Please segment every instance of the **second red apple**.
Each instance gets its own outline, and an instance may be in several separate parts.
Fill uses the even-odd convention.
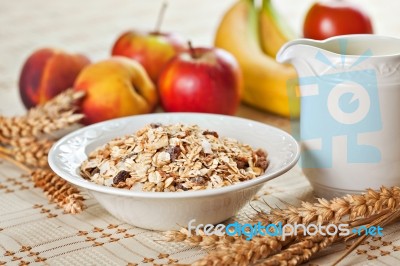
[[[187,51],[180,53],[170,60],[161,73],[158,82],[158,87],[163,108],[169,112],[196,112],[213,113],[233,115],[236,111],[240,102],[243,84],[241,71],[239,65],[234,57],[225,50],[216,48],[192,48]]]
[[[112,49],[112,56],[124,56],[138,61],[146,70],[153,82],[156,83],[162,68],[176,53],[186,49],[184,41],[178,34],[154,32],[128,31],[120,36],[115,43]]]

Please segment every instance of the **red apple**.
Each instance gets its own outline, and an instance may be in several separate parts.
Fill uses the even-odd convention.
[[[192,48],[175,56],[164,68],[159,78],[158,87],[163,108],[169,112],[198,112],[213,113],[233,115],[236,111],[240,102],[243,84],[241,71],[238,63],[232,55],[223,49],[213,48]]]
[[[71,54],[58,49],[48,48],[44,48],[36,51],[30,55],[24,64],[19,79],[19,90],[22,101],[26,108],[30,108],[43,103],[54,97],[62,91],[72,87],[77,76],[84,67],[90,63],[89,59],[83,55],[79,54]]]
[[[156,83],[160,73],[165,64],[177,53],[184,50],[186,47],[185,43],[179,35],[155,32],[128,31],[120,36],[115,43],[112,49],[112,55],[115,56],[115,55],[128,57],[137,61],[143,66],[149,75],[152,81]]]
[[[303,29],[304,37],[314,39],[321,40],[338,35],[355,34],[368,34],[373,33],[373,29],[371,21],[368,15],[359,7],[353,5],[346,1],[333,0],[325,2],[318,2],[313,4],[307,13],[304,23]]]

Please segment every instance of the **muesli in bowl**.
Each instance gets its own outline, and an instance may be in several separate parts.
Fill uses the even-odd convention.
[[[158,113],[128,117],[107,121],[82,128],[67,135],[58,141],[51,149],[49,155],[49,166],[61,177],[87,191],[108,211],[118,219],[139,227],[155,230],[165,230],[178,229],[193,219],[199,224],[213,224],[221,222],[236,214],[261,188],[267,181],[283,174],[295,165],[299,157],[299,146],[292,136],[277,128],[251,120],[230,116],[212,114],[180,113]],[[164,132],[166,126],[181,124],[172,132]],[[140,167],[139,161],[149,165]],[[91,175],[97,179],[97,183],[91,180]],[[131,171],[130,167],[137,167],[136,171]],[[122,170],[127,171],[129,176],[124,172],[118,175]],[[115,158],[115,162],[111,162],[110,158]],[[209,173],[205,168],[212,169]],[[156,174],[146,174],[150,171]],[[171,183],[169,177],[174,177]],[[189,189],[183,192],[177,191]]]
[[[267,153],[261,149],[254,150],[250,145],[244,144],[235,139],[221,136],[216,132],[201,128],[197,125],[188,125],[180,123],[166,125],[158,124],[149,124],[132,134],[114,139],[90,153],[87,160],[82,163],[80,170],[83,177],[98,184],[135,190],[158,192],[174,192],[218,188],[253,179],[263,174],[268,166]]]

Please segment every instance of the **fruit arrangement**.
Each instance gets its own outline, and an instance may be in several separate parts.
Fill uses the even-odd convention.
[[[166,6],[162,7],[156,27],[154,31],[133,30],[127,31],[119,36],[112,47],[110,58],[91,63],[86,56],[49,48],[39,49],[30,55],[23,66],[20,76],[19,85],[21,99],[27,108],[42,104],[68,88],[73,87],[75,91],[84,91],[85,95],[79,106],[85,117],[82,123],[89,124],[119,117],[147,113],[155,111],[159,102],[166,112],[201,112],[234,115],[238,109],[240,101],[259,109],[285,117],[299,117],[300,107],[297,87],[288,84],[296,85],[297,75],[292,66],[279,63],[274,59],[281,46],[294,37],[284,20],[275,9],[271,0],[263,0],[260,8],[251,0],[238,0],[223,16],[217,29],[214,42],[215,47],[193,47],[185,42],[183,37],[175,33],[161,32],[160,27]],[[327,3],[315,3],[306,15],[304,25],[304,37],[320,39],[338,34],[361,33],[372,33],[372,26],[367,14],[343,1],[333,0]],[[332,26],[327,28],[323,24],[328,20]]]
[[[55,131],[67,127],[84,118],[83,122],[88,124],[121,116],[152,112],[160,102],[165,111],[195,111],[234,114],[241,98],[248,104],[264,110],[288,117],[299,106],[296,100],[288,104],[287,80],[296,80],[296,74],[290,66],[278,64],[274,58],[281,45],[291,38],[270,2],[264,0],[262,8],[257,8],[250,0],[239,0],[225,15],[219,27],[215,41],[217,47],[199,48],[188,47],[182,42],[175,47],[169,36],[159,32],[141,33],[134,31],[123,34],[116,42],[112,50],[112,57],[91,64],[85,56],[75,55],[49,48],[38,50],[29,57],[21,72],[20,85],[21,96],[27,109],[38,104],[42,107],[33,109],[24,117],[8,119],[0,116],[0,147],[3,153],[19,162],[38,168],[47,166],[47,151],[54,141],[36,138],[51,135]],[[285,242],[264,238],[257,242],[246,242],[241,238],[208,238],[203,236],[186,240],[205,245],[214,245],[215,251],[203,258],[199,265],[236,262],[247,264],[264,260],[264,264],[300,264],[325,247],[344,239],[333,237],[323,239],[319,234],[308,238],[292,238]],[[350,196],[330,202],[322,200],[317,204],[304,203],[304,208],[275,209],[269,217],[261,215],[255,222],[294,218],[329,221],[323,215],[333,215],[339,219],[349,217],[358,224],[385,223],[399,217],[399,209],[393,210],[392,202],[398,202],[399,189],[382,189],[378,191],[369,190],[365,196]],[[48,169],[39,169],[31,174],[32,181],[45,192],[49,199],[59,204],[67,212],[75,213],[83,210],[83,198],[79,191],[67,184]],[[68,87],[75,88],[57,96],[50,105],[40,105]],[[335,215],[335,208],[340,202],[348,212]],[[74,114],[76,101],[80,101],[80,109],[85,115]],[[137,49],[142,42],[144,50]],[[124,46],[131,47],[124,53]],[[185,239],[186,233],[178,237]]]

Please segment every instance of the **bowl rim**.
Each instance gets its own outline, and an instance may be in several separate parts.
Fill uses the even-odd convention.
[[[68,134],[59,139],[52,147],[48,154],[48,162],[51,169],[63,179],[79,187],[92,191],[118,196],[124,196],[145,199],[174,199],[207,197],[220,195],[251,188],[266,182],[285,173],[294,167],[299,159],[300,155],[300,146],[293,136],[283,130],[273,126],[260,122],[249,119],[234,116],[215,114],[183,112],[176,112],[174,113],[155,113],[130,116],[108,120],[83,127]],[[239,183],[219,188],[208,189],[192,191],[192,190],[180,192],[158,192],[136,191],[100,185],[83,178],[79,179],[68,174],[64,170],[59,167],[53,159],[57,155],[56,152],[59,146],[63,144],[66,139],[70,139],[71,137],[80,135],[87,130],[101,126],[109,123],[137,118],[151,118],[167,116],[175,116],[173,115],[186,116],[207,116],[217,118],[240,120],[245,123],[251,123],[260,125],[278,133],[289,139],[293,146],[294,154],[289,163],[280,169],[271,173],[262,175],[256,178]]]

